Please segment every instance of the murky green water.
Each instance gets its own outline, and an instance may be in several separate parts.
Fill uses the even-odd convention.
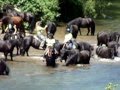
[[[82,66],[81,67],[73,66],[67,67],[63,66],[63,63],[58,63],[58,66],[55,68],[46,67],[44,62],[39,59],[39,54],[43,53],[41,52],[43,51],[36,50],[32,48],[31,48],[29,53],[30,55],[30,57],[26,57],[16,56],[14,57],[14,61],[7,61],[7,63],[9,66],[11,70],[11,72],[9,76],[0,76],[0,90],[105,90],[106,85],[111,82],[114,84],[118,84],[116,90],[120,90],[120,58],[118,58],[118,61],[114,62],[103,62],[96,59],[91,61],[90,65]],[[109,31],[120,31],[120,12],[117,10],[120,10],[120,6],[118,2],[120,2],[115,0],[112,8],[109,8],[109,9],[105,11],[108,12],[109,15],[110,16],[105,19],[99,20],[95,20],[97,25],[96,26],[96,33],[97,35],[97,32],[106,30]],[[86,29],[82,29],[82,36],[78,36],[77,40],[80,41],[84,41],[88,42],[92,44],[96,44],[96,34],[95,36],[86,36]],[[57,34],[56,32],[55,38],[61,41],[63,41],[64,37],[64,32],[65,28],[64,26],[62,27],[58,27]],[[38,58],[33,58],[33,57],[37,57]],[[113,9],[114,7],[114,11]]]
[[[10,76],[1,76],[0,79],[0,90],[67,90],[65,89],[72,90],[105,90],[106,85],[110,82],[115,83],[113,84],[118,84],[117,89],[118,90],[120,89],[120,68],[120,64],[116,63],[91,63],[91,65],[84,66],[78,67],[74,66],[70,67],[67,67],[60,65],[56,68],[48,68],[43,65],[42,64],[41,66],[39,61],[32,62],[34,61],[28,61],[20,62],[22,61],[17,62],[13,61],[15,62],[9,62],[9,66],[11,67],[11,72]]]

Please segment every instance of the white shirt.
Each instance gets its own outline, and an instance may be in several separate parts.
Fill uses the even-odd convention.
[[[46,39],[47,45],[48,48],[50,45],[52,48],[55,43],[55,39],[50,39],[48,38]]]
[[[65,35],[64,43],[65,43],[72,39],[73,37],[71,33],[69,33]]]
[[[35,28],[37,32],[37,35],[42,34],[43,34],[43,30],[44,32],[47,26],[43,27],[39,26],[35,26],[37,27]]]

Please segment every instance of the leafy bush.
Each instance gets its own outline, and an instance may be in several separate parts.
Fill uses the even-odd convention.
[[[63,17],[70,19],[69,18],[73,19],[71,18],[77,17],[81,15],[82,16],[94,17],[94,18],[102,16],[104,17],[106,16],[104,12],[105,8],[111,5],[112,4],[108,1],[110,0],[0,0],[0,3],[1,9],[3,5],[9,3],[13,4],[14,5],[18,5],[16,6],[22,10],[22,11],[27,12],[31,12],[36,15],[38,19],[41,19],[46,22],[46,21],[50,20],[51,21],[56,21],[56,18],[60,17],[60,14],[62,17],[61,13],[62,14],[64,14],[63,16]],[[60,11],[61,7],[62,9],[66,8],[66,10],[64,10],[66,11]],[[66,5],[68,6],[63,6],[65,5]],[[72,13],[71,11],[72,9]],[[65,15],[64,13],[66,13]],[[66,4],[63,4],[64,3]],[[64,5],[61,5],[62,4]],[[65,7],[63,8],[62,7],[63,7]]]
[[[84,14],[86,16],[97,18],[95,17],[105,17],[106,16],[104,12],[105,9],[111,5],[110,1],[108,0],[84,0],[82,1]]]
[[[7,3],[9,4],[10,3],[17,6],[19,8],[23,11],[26,12],[31,12],[37,16],[39,16],[36,18],[41,19],[44,21],[49,21],[47,20],[53,21],[57,20],[56,19],[60,14],[58,12],[59,8],[58,4],[59,6],[59,4],[58,0],[5,0],[7,1],[0,0],[1,4],[1,6],[2,6]]]
[[[106,85],[108,86],[105,87],[105,90],[116,90],[117,84],[110,83]]]

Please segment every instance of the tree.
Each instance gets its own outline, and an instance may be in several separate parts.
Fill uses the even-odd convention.
[[[5,0],[7,1],[0,0],[1,4],[1,9],[3,5],[8,3],[9,5],[9,3],[15,5],[19,8],[24,12],[30,12],[36,15],[38,19],[42,19],[44,21],[50,21],[48,20],[53,21],[57,20],[56,19],[56,17],[57,17],[61,14],[58,13],[59,7],[58,8],[59,3],[58,0]]]
[[[90,17],[94,17],[94,18],[102,16],[104,17],[106,16],[104,12],[105,9],[110,5],[109,0],[0,0],[0,3],[1,9],[4,4],[10,4],[8,3],[15,5],[19,8],[24,12],[31,12],[36,15],[36,17],[40,20],[41,18],[44,22],[49,21],[56,21],[56,18],[61,17],[63,17],[60,19],[63,19],[67,21],[71,20],[72,19],[80,16],[82,17],[86,16]]]

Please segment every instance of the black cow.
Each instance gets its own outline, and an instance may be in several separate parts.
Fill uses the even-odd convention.
[[[47,37],[49,33],[52,33],[54,36],[57,29],[56,24],[53,22],[48,22],[47,25],[46,31]]]
[[[88,50],[90,53],[91,56],[93,49],[94,51],[94,47],[90,44],[86,42],[78,42],[78,47],[79,51],[86,50]]]
[[[70,29],[71,25],[77,25],[81,36],[81,32],[80,28],[87,28],[88,29],[88,33],[87,34],[88,36],[91,28],[91,35],[94,35],[95,31],[95,23],[93,19],[91,18],[83,18],[80,17],[76,18],[67,23],[67,29]]]
[[[87,50],[84,50],[80,51],[80,52],[79,56],[80,54],[80,59],[78,63],[81,64],[89,64],[90,62],[90,58],[91,56],[89,51]]]
[[[61,52],[61,60],[65,60],[65,65],[67,66],[71,64],[77,64],[79,60],[79,50],[75,49],[68,50],[66,49],[62,49]]]
[[[1,59],[0,62],[0,75],[9,75],[10,70],[8,66],[4,60],[5,59]]]
[[[109,48],[105,46],[98,46],[100,47],[96,48],[96,53],[99,57],[103,58],[107,58],[114,59],[114,49],[113,48]]]
[[[34,37],[35,36],[29,35],[31,36],[27,36],[23,38],[22,44],[20,49],[20,53],[21,55],[25,55],[25,51],[27,54],[27,56],[29,56],[28,52],[30,48],[31,47],[32,47],[39,50],[41,48],[39,48],[42,40],[40,38],[39,40]],[[63,46],[62,42],[61,44],[58,40],[56,40],[55,47],[59,54],[60,54],[60,51]],[[47,48],[46,47],[46,42],[45,45],[44,44],[43,49]]]
[[[97,35],[97,44],[98,46],[102,46],[102,44],[105,44],[107,47],[107,43],[111,41],[116,41],[118,44],[120,36],[120,32],[99,32]]]
[[[117,56],[117,52],[119,45],[116,41],[112,41],[107,44],[108,48],[113,48],[114,50],[114,56]]]
[[[23,55],[24,55],[26,51],[27,55],[28,57],[29,55],[28,53],[30,46],[32,46],[32,44],[34,37],[33,36],[27,36],[23,38],[22,44],[20,48],[20,54]]]
[[[23,36],[19,34],[20,33],[14,34],[6,33],[3,38],[3,40],[13,40],[17,50],[16,56],[17,55],[19,54],[20,47],[22,43],[23,39]]]
[[[78,33],[79,30],[77,25],[71,25],[69,29],[66,30],[66,34],[68,32],[72,34],[73,38],[75,38],[76,40]]]
[[[97,46],[102,46],[104,43],[107,47],[107,44],[110,40],[110,34],[107,32],[99,32],[97,35]]]
[[[90,60],[90,56],[91,58],[90,53],[88,50],[83,50],[79,52],[79,50],[75,49],[70,50],[64,49],[62,50],[61,51],[61,60],[63,60],[64,58],[65,62],[66,67],[67,66],[71,64],[89,64],[90,62],[89,63]]]
[[[15,45],[16,47],[16,42],[13,40],[5,40],[7,41],[0,40],[0,52],[3,52],[5,57],[5,60],[7,60],[7,56],[9,52],[10,54],[11,60],[13,60],[13,52]]]
[[[115,32],[117,31],[113,32],[110,32],[110,41],[114,41],[119,42],[120,34],[120,32]]]

